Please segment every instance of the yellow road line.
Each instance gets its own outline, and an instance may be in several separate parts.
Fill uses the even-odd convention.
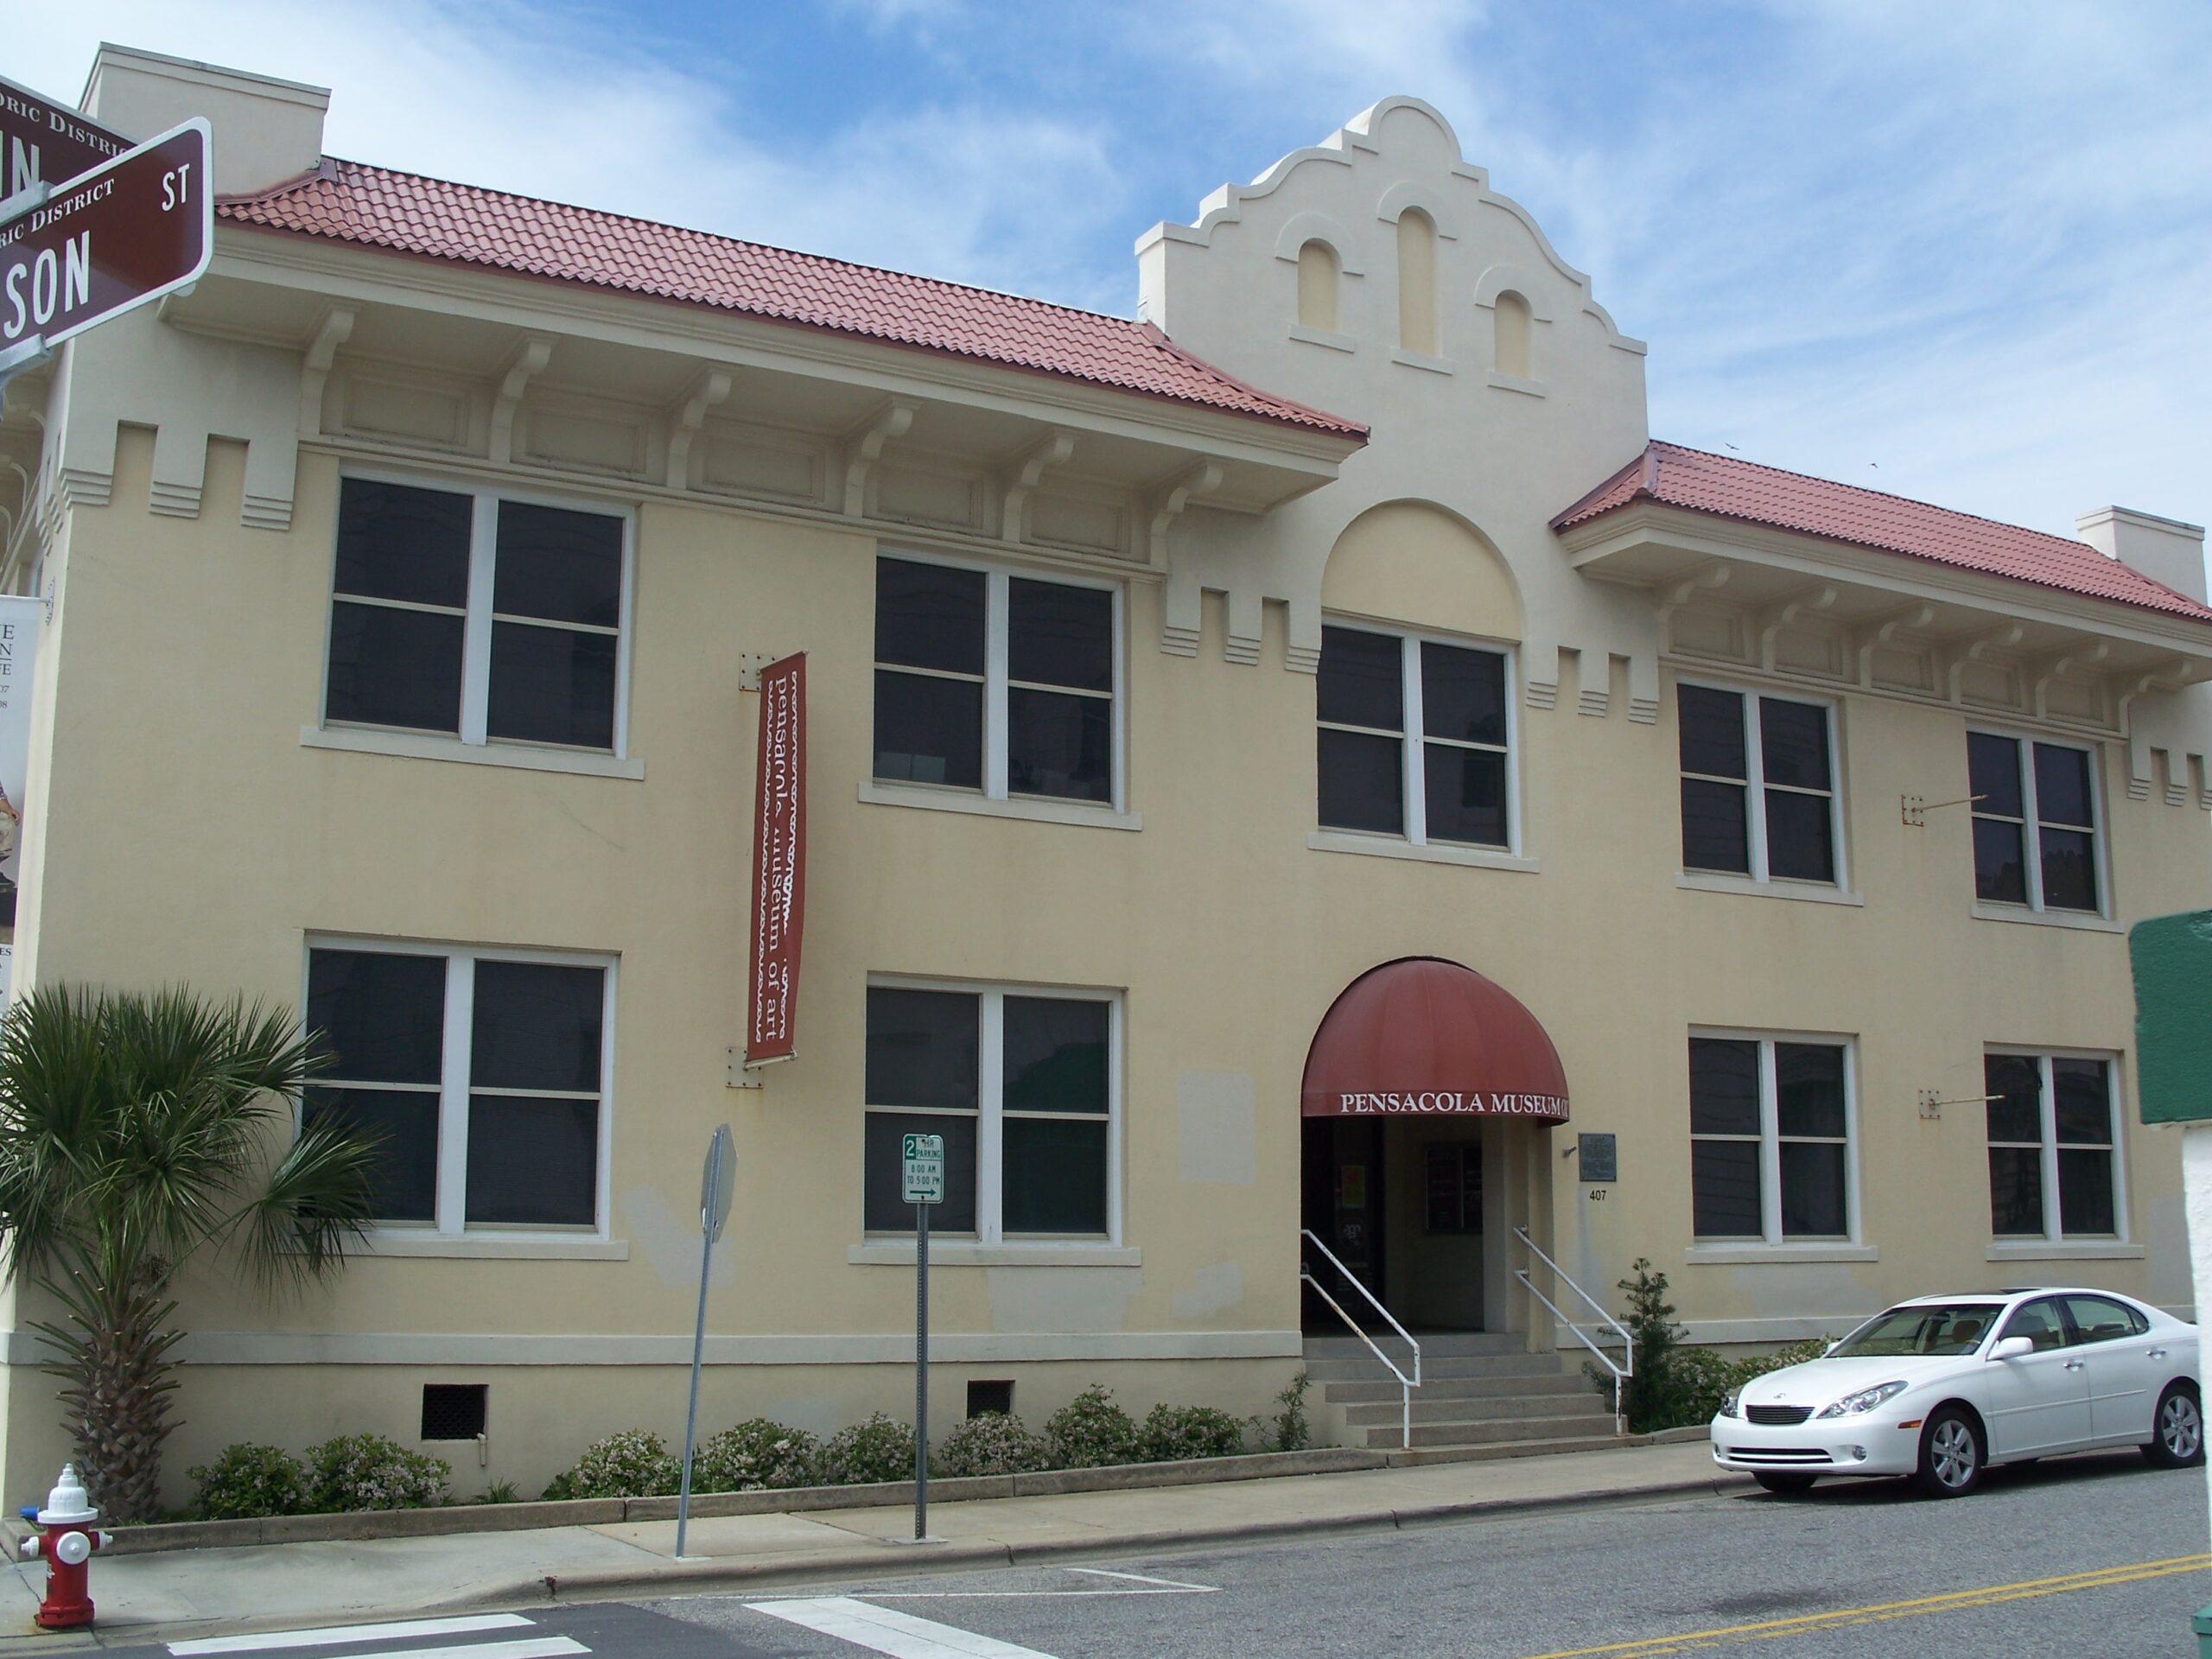
[[[2197,1554],[2109,1567],[1886,1603],[1669,1636],[1649,1636],[1605,1645],[1528,1656],[1528,1659],[1595,1659],[1595,1656],[1613,1656],[1615,1659],[1640,1659],[1730,1643],[1774,1639],[1849,1625],[1959,1611],[2210,1569],[2212,1554]]]

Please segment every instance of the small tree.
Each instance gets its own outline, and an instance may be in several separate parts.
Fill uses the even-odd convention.
[[[1618,1287],[1627,1293],[1628,1306],[1624,1321],[1633,1339],[1633,1370],[1623,1391],[1623,1411],[1633,1432],[1669,1426],[1678,1385],[1673,1358],[1685,1332],[1672,1320],[1676,1307],[1666,1300],[1669,1283],[1663,1271],[1654,1272],[1649,1259],[1639,1257],[1630,1265],[1634,1278],[1618,1281]]]
[[[334,1122],[293,1130],[304,1086],[327,1062],[290,1013],[241,999],[212,1005],[181,986],[149,995],[52,985],[30,990],[0,1020],[0,1219],[8,1276],[33,1283],[59,1303],[60,1319],[32,1323],[50,1342],[79,1473],[110,1519],[133,1522],[155,1516],[179,1339],[172,1286],[184,1263],[204,1247],[236,1243],[247,1278],[268,1290],[327,1278],[371,1216],[376,1141]]]

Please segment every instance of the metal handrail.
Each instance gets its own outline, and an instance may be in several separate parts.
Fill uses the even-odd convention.
[[[1412,1376],[1401,1369],[1336,1300],[1302,1263],[1300,1276],[1402,1384],[1402,1444],[1410,1450],[1410,1393],[1421,1382],[1421,1345],[1366,1287],[1309,1229],[1301,1229],[1302,1235],[1336,1270],[1344,1281],[1350,1283],[1408,1345],[1412,1352]]]
[[[1574,1321],[1537,1288],[1527,1267],[1516,1268],[1514,1275],[1532,1295],[1544,1305],[1612,1375],[1617,1432],[1624,1432],[1622,1398],[1624,1382],[1633,1376],[1634,1341],[1629,1332],[1540,1248],[1522,1226],[1512,1230],[1521,1243],[1548,1267],[1557,1281],[1573,1292],[1597,1316],[1599,1321],[1622,1340],[1624,1353],[1618,1364]]]

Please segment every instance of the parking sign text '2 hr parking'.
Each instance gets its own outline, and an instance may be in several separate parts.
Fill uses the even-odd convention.
[[[39,337],[50,347],[124,311],[194,283],[205,271],[213,251],[213,212],[207,123],[195,118],[54,189],[46,200],[0,226],[0,348]]]

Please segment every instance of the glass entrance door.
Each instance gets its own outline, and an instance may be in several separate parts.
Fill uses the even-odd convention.
[[[1305,1119],[1302,1127],[1302,1225],[1322,1241],[1347,1272],[1379,1301],[1384,1297],[1385,1261],[1383,1123],[1371,1119]],[[1357,1319],[1365,1319],[1365,1299],[1340,1281],[1334,1268],[1301,1240],[1302,1254],[1317,1281]],[[1341,1323],[1309,1292],[1305,1313],[1307,1329],[1328,1333],[1341,1330]]]

